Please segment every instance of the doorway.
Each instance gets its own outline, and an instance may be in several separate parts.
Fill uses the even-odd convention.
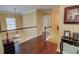
[[[47,15],[43,15],[43,29],[44,27],[43,31],[46,35],[46,40],[49,40],[47,39],[51,34],[51,15],[49,14]]]

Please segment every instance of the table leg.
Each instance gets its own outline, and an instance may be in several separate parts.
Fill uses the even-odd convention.
[[[60,46],[60,52],[62,55],[63,49],[63,41],[61,41]]]

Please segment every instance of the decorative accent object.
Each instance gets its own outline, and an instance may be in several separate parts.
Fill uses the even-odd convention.
[[[79,5],[74,6],[66,7],[64,13],[64,24],[79,24]]]
[[[78,37],[77,38],[79,42],[79,32],[78,34]]]
[[[77,41],[78,39],[78,33],[73,33],[73,40]]]
[[[71,32],[70,31],[66,31],[65,29],[64,33],[64,37],[71,37]]]

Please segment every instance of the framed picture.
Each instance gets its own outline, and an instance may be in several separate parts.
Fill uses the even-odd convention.
[[[69,31],[64,31],[64,37],[71,37],[71,32]]]
[[[66,7],[64,11],[64,24],[79,24],[79,5],[75,5],[77,6]]]

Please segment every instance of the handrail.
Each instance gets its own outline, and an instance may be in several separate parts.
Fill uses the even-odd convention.
[[[7,36],[6,40],[9,41],[8,35],[8,31],[12,31],[19,30],[26,29],[33,28],[37,28],[37,26],[30,26],[32,27],[27,27],[15,29],[9,30],[1,30],[0,33],[5,32],[6,32],[6,36]]]
[[[9,30],[2,30],[1,32],[13,31],[17,30],[26,29],[33,28],[37,28],[37,26],[30,26],[32,27],[27,27],[15,29]]]
[[[33,26],[29,27],[26,27],[20,28],[9,30],[1,30],[0,33],[3,32],[12,31],[24,29],[35,28],[37,28],[37,26]],[[47,26],[43,28],[45,28],[45,29],[53,27],[51,26]]]

